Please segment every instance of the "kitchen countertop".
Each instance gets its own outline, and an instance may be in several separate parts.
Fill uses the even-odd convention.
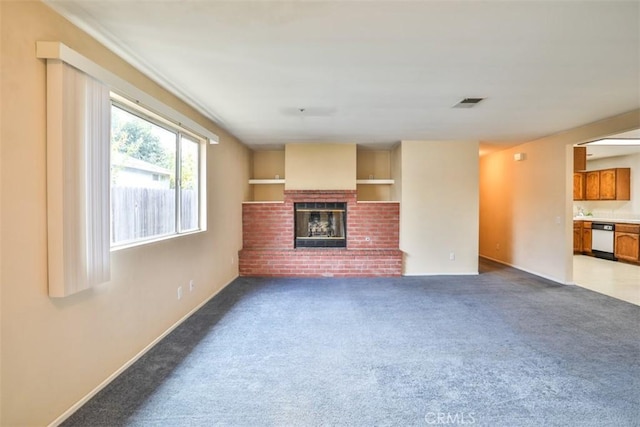
[[[599,217],[587,216],[577,216],[572,219],[577,220],[597,222],[614,223],[640,224],[640,219],[616,219]]]

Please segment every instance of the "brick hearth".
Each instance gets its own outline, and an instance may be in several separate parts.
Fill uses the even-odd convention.
[[[243,248],[239,253],[239,267],[241,276],[331,276],[342,277],[399,276],[402,272],[402,253],[399,249],[399,202],[356,202],[356,191],[287,190],[284,194],[284,202],[248,202],[243,205]],[[347,202],[347,247],[326,249],[314,248],[294,248],[294,206],[295,202]]]

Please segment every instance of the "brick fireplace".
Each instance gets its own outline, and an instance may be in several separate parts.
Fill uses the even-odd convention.
[[[243,248],[239,253],[240,276],[311,276],[340,277],[399,276],[402,272],[402,253],[399,249],[399,202],[357,202],[356,191],[294,190],[284,190],[284,202],[247,202],[243,204]],[[303,232],[296,229],[296,205],[313,212],[321,226],[304,224],[313,238],[327,241],[335,238],[336,231],[340,226],[337,217],[340,209],[344,209],[345,235],[345,247],[300,247],[300,240],[295,237]],[[330,217],[327,212],[332,212]]]

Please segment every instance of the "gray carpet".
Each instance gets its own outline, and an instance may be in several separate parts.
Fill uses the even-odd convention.
[[[489,261],[482,261],[480,276],[413,277],[369,279],[287,279],[239,278],[67,420],[63,426],[375,426],[479,425],[483,426],[640,426],[640,307],[574,286],[563,286]]]

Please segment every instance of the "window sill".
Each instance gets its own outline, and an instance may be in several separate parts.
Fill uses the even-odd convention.
[[[161,242],[178,238],[190,236],[206,232],[206,229],[202,229],[183,233],[167,235],[143,240],[139,240],[134,242],[117,245],[112,246],[110,250],[113,253],[121,250],[133,248]]]

